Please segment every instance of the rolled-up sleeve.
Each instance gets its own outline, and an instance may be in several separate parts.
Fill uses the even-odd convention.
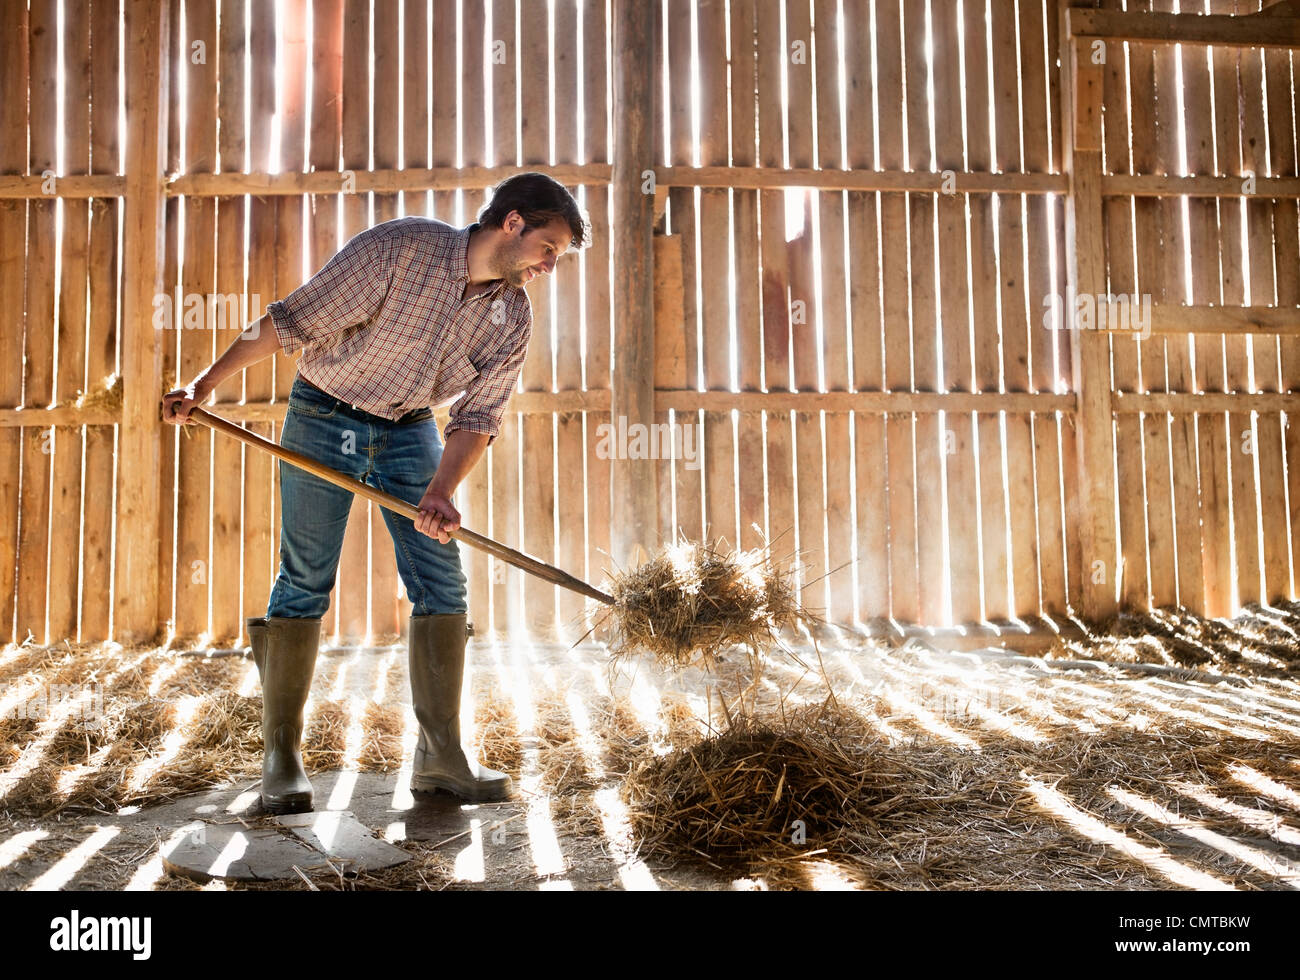
[[[267,305],[280,346],[290,355],[300,348],[315,343],[329,343],[346,329],[368,323],[380,310],[389,287],[394,267],[396,237],[379,226],[362,232],[352,238],[312,277],[282,300]]]
[[[449,411],[450,419],[444,431],[444,438],[458,429],[489,435],[489,446],[499,433],[509,399],[514,392],[527,352],[531,331],[531,313],[511,340],[479,373],[466,389],[465,394],[452,405]]]

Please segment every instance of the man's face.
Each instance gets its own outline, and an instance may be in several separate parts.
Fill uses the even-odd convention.
[[[517,213],[512,213],[503,225],[508,237],[499,247],[494,257],[494,272],[513,286],[522,287],[540,275],[552,272],[559,257],[565,252],[572,240],[572,235],[566,223],[557,219],[541,227],[526,227]]]

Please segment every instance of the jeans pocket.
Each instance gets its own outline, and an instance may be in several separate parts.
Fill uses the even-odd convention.
[[[313,387],[299,377],[293,384],[288,405],[289,410],[317,418],[328,418],[333,416],[338,408],[337,400]]]

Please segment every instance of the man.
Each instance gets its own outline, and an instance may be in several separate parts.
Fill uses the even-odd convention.
[[[524,284],[552,270],[565,249],[585,247],[588,232],[575,199],[561,184],[540,173],[522,173],[499,183],[478,221],[461,230],[434,219],[407,217],[384,222],[354,237],[309,281],[276,303],[189,385],[163,396],[163,417],[177,425],[225,379],[280,349],[302,352],[280,443],[417,505],[421,513],[417,522],[383,511],[413,611],[408,628],[412,700],[420,731],[411,777],[414,791],[447,790],[471,802],[504,799],[512,792],[509,776],[468,761],[460,743],[459,714],[467,629],[465,581],[456,544],[449,535],[461,522],[451,496],[496,436],[527,351],[533,317]],[[280,567],[264,617],[247,620],[263,688],[263,807],[274,814],[312,810],[312,791],[299,754],[304,714],[330,591],[334,585],[352,494],[282,461]],[[442,446],[431,409],[455,397]]]

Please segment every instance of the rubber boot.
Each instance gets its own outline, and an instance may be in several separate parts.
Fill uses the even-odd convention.
[[[414,758],[411,785],[413,791],[447,791],[469,802],[487,802],[508,799],[512,790],[512,781],[508,775],[469,761],[461,745],[460,704],[467,636],[467,617],[463,614],[411,616],[409,623],[409,667],[413,705],[420,731]]]
[[[313,809],[313,789],[303,766],[300,747],[304,723],[304,710],[312,681],[321,632],[322,619],[311,619],[271,617],[247,620],[253,655],[262,682],[263,694],[262,728],[264,744],[261,799],[264,811],[274,814],[308,812]]]

